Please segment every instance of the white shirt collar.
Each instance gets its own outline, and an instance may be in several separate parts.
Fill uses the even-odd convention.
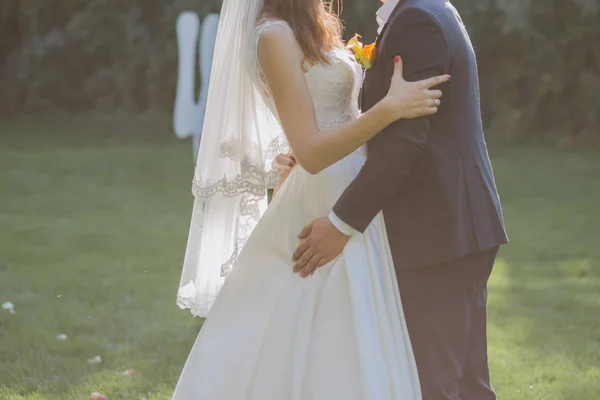
[[[398,4],[400,0],[387,0],[379,9],[376,13],[377,21],[379,25],[378,33],[380,33],[387,22],[391,14]]]

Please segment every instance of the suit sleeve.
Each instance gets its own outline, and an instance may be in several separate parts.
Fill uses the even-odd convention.
[[[333,208],[333,213],[345,223],[362,233],[374,218],[393,198],[400,188],[407,174],[427,144],[431,116],[408,120],[399,120],[384,130],[369,143],[369,155],[363,167],[356,178],[345,191]],[[450,67],[451,57],[446,39],[437,21],[425,11],[418,9],[409,9],[396,16],[390,24],[379,61],[385,63],[385,80],[387,87],[381,93],[386,94],[394,71],[394,58],[397,54],[403,58],[404,78],[408,81],[415,81],[447,73]]]

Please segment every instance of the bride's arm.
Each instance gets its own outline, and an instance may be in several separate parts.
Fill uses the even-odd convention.
[[[394,122],[403,118],[412,118],[437,112],[432,99],[441,97],[441,92],[428,89],[447,80],[446,76],[432,78],[422,82],[405,82],[402,78],[401,63],[397,63],[396,71],[389,94],[379,103],[356,119],[338,127],[322,131],[318,129],[313,103],[304,75],[303,65],[304,55],[292,32],[284,27],[275,25],[263,30],[258,47],[258,57],[260,65],[274,100],[281,124],[293,152],[299,164],[310,173],[315,174],[343,158],[358,148]]]

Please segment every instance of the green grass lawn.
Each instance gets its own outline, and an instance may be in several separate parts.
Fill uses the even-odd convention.
[[[190,184],[192,173],[191,144],[171,137],[164,126],[127,126],[116,123],[95,123],[92,129],[83,121],[68,124],[51,121],[43,124],[22,122],[0,125],[0,302],[14,302],[16,314],[0,310],[0,399],[54,400],[87,399],[94,390],[104,393],[110,399],[168,399],[202,322],[176,307],[175,300],[191,208]],[[581,149],[502,146],[491,151],[512,243],[502,249],[490,287],[490,355],[494,382],[501,400],[594,400],[600,398],[600,151]],[[101,364],[88,365],[88,358],[102,356]],[[134,376],[120,376],[126,368],[138,371]],[[70,338],[64,342],[55,338],[61,332]]]

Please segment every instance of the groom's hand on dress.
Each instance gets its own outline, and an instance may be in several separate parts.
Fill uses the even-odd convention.
[[[342,233],[333,225],[329,219],[325,217],[316,220],[302,230],[298,237],[302,241],[293,254],[294,268],[294,272],[299,273],[303,277],[307,277],[313,274],[319,268],[334,260],[342,251],[350,237]]]

